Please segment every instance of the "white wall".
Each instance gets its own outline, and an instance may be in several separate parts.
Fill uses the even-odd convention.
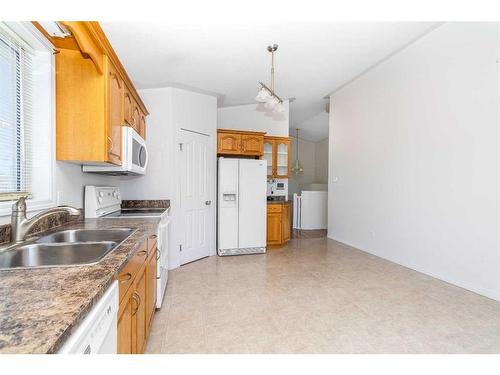
[[[81,170],[81,165],[64,162],[56,162],[56,171],[55,175],[56,181],[56,185],[57,205],[70,205],[79,208],[84,208],[84,185],[103,185],[118,186],[120,182],[119,177],[115,176],[109,176],[90,173],[83,173]]]
[[[499,185],[499,126],[500,122],[499,23],[449,23],[438,28],[333,95],[331,99],[329,198],[329,237],[411,268],[490,297],[500,300]]]
[[[285,110],[282,114],[272,114],[267,111],[263,111],[262,105],[254,104],[218,108],[218,112],[217,127],[219,128],[266,132],[270,136],[289,136],[289,103],[286,99],[283,103]]]
[[[170,199],[172,219],[170,251],[169,256],[169,268],[177,268],[180,264],[179,245],[182,241],[182,229],[180,217],[180,192],[178,186],[180,177],[178,143],[177,137],[181,128],[192,130],[210,135],[213,141],[211,152],[215,169],[216,147],[217,102],[216,97],[176,88],[163,88],[147,89],[139,91],[141,97],[150,112],[147,122],[147,130],[146,139],[149,155],[149,162],[146,175],[139,177],[122,177],[120,183],[123,199]],[[213,213],[212,217],[214,226],[211,232],[213,237],[211,253],[215,255],[215,204],[213,204]],[[215,172],[213,180],[212,202],[215,202]]]

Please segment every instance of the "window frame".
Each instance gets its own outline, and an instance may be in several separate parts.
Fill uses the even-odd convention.
[[[32,170],[32,185],[31,190],[35,199],[27,199],[27,212],[35,212],[56,206],[55,187],[55,172],[56,168],[55,153],[55,68],[54,47],[31,22],[2,22],[31,49],[35,51],[35,55],[32,66],[36,66],[34,84],[34,97],[37,97],[36,93],[41,92],[45,94],[42,100],[38,100],[33,106],[33,110],[37,115],[36,129],[32,135],[33,153],[45,160],[41,170]],[[11,208],[17,194],[13,192],[13,200],[7,201],[0,201],[0,225],[7,222],[11,214]],[[37,186],[37,180],[44,183]],[[43,145],[45,151],[39,150]],[[37,191],[42,192],[37,195]]]

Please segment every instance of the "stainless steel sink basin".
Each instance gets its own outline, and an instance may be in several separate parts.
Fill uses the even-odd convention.
[[[0,253],[0,268],[9,269],[23,267],[36,267],[55,266],[76,265],[96,263],[115,247],[117,243],[113,241],[103,241],[99,242],[67,243],[33,243],[19,246],[7,251]]]
[[[0,251],[0,269],[39,267],[80,265],[96,263],[134,232],[135,229],[129,228],[114,228],[110,229],[84,229],[64,230],[41,237],[34,241],[22,244],[16,245]]]
[[[128,237],[134,230],[130,228],[114,228],[112,229],[85,229],[65,230],[41,237],[34,242],[39,243],[64,243],[87,242],[112,241],[119,243]]]

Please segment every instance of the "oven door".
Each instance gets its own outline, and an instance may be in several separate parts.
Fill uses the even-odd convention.
[[[138,133],[131,129],[131,132],[129,133],[128,148],[128,163],[130,172],[137,174],[145,174],[148,162],[148,154],[145,141]]]

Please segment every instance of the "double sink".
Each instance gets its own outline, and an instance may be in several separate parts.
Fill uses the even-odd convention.
[[[113,228],[111,229],[79,229],[59,231],[39,238],[37,240],[26,243],[22,243],[18,245],[0,252],[0,269],[24,268],[58,266],[81,265],[91,264],[99,262],[103,257],[115,248],[123,241],[135,231],[135,229],[129,228]]]

